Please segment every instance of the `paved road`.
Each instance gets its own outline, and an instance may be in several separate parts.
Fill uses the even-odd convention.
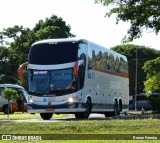
[[[108,117],[107,118],[103,115],[105,114],[91,114],[89,118],[87,119],[80,119],[83,120],[106,120],[121,119],[127,120],[132,119],[138,119],[151,118],[155,118],[160,119],[160,114],[130,114],[124,115],[126,114],[121,114],[120,116]],[[67,121],[80,121],[74,118],[76,117],[72,114],[70,115],[67,116],[69,117],[61,118],[57,118],[55,119],[53,118],[49,120],[44,120],[40,118],[35,119],[19,120],[0,120],[0,122],[60,122],[64,121],[62,122]]]
[[[40,118],[31,119],[23,120],[0,120],[0,122],[55,122],[70,121],[76,121],[77,119],[76,120],[74,114],[69,114],[68,117],[62,118],[53,118],[49,120],[44,120]],[[91,114],[89,118],[87,119],[82,119],[85,120],[100,120],[104,119],[105,121],[105,116],[101,114]]]

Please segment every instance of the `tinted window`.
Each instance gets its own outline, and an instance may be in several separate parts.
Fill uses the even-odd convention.
[[[0,87],[0,96],[2,92],[3,92],[4,88],[5,87]]]
[[[58,43],[43,43],[34,45],[30,48],[29,63],[32,64],[46,65],[57,64],[61,64],[66,63],[73,62],[77,61],[78,48],[78,44],[74,42],[60,42]]]

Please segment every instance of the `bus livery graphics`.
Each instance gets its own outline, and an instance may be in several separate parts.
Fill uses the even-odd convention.
[[[46,120],[50,119],[54,113],[68,113],[75,114],[75,118],[88,118],[91,113],[100,113],[105,114],[106,117],[112,115],[118,115],[122,111],[128,109],[129,99],[129,88],[128,69],[127,58],[113,51],[83,39],[77,39],[72,38],[68,39],[56,39],[44,40],[37,42],[32,45],[30,49],[28,63],[27,67],[28,75],[28,113],[40,113],[41,117]]]

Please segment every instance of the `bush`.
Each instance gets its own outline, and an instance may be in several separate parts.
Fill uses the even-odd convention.
[[[149,99],[152,106],[152,109],[153,113],[160,113],[160,96],[150,96]]]

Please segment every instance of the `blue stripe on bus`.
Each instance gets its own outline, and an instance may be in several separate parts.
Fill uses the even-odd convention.
[[[71,109],[76,108],[86,108],[86,104],[84,103],[72,103],[74,104],[64,103],[66,104],[54,105],[42,105],[32,104],[28,104],[28,108],[37,109],[44,109],[48,108],[57,109],[64,109],[64,108],[68,109],[73,108]],[[113,104],[100,104],[94,103],[93,105],[92,103],[92,108],[95,109],[113,109]],[[128,105],[124,105],[126,104],[122,105],[122,109],[128,109]]]
[[[39,109],[44,109],[48,108],[59,109],[68,108],[68,109],[72,107],[70,106],[75,107],[73,108],[78,108],[79,103],[78,105],[78,103],[70,104],[64,103],[66,104],[54,105],[42,105],[32,104],[28,104],[28,108]],[[73,106],[73,105],[74,105],[75,106]]]

